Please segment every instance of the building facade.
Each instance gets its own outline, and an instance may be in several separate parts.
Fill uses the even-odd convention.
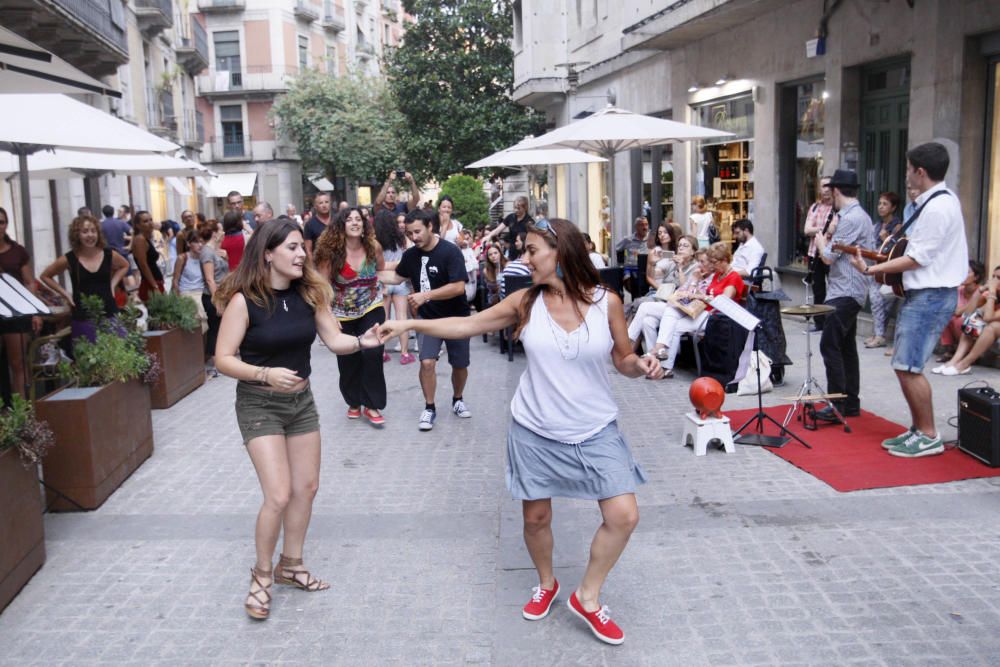
[[[801,271],[805,246],[801,231],[806,209],[814,200],[819,177],[843,166],[858,170],[862,184],[861,202],[873,216],[879,193],[890,190],[904,196],[905,150],[930,139],[946,144],[953,160],[946,182],[960,195],[972,254],[994,266],[1000,262],[1000,78],[1000,3],[978,0],[871,3],[834,3],[824,16],[824,4],[807,0],[627,0],[619,4],[605,0],[554,1],[522,0],[515,5],[515,99],[546,112],[550,121],[559,126],[605,103],[610,89],[622,108],[733,132],[733,139],[709,144],[679,144],[659,150],[620,155],[616,164],[619,217],[614,223],[619,236],[649,200],[652,218],[672,218],[686,226],[692,196],[705,195],[725,229],[736,217],[751,217],[772,263],[792,274]],[[600,167],[555,167],[550,176],[557,210],[593,228],[603,193]]]

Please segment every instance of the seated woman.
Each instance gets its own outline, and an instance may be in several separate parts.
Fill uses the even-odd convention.
[[[707,286],[707,279],[699,290],[698,284],[703,278],[707,278],[711,273],[705,259],[707,251],[698,249],[697,240],[692,236],[685,234],[678,243],[678,253],[670,261],[674,263],[674,272],[680,290],[691,292],[703,291]],[[643,343],[645,351],[652,352],[656,341],[658,329],[665,312],[670,310],[682,316],[684,315],[664,301],[650,298],[642,300],[628,326],[628,335],[634,346],[638,343],[639,335],[643,333]]]
[[[584,233],[583,235],[588,255],[595,268],[599,270],[607,267],[608,260],[607,257],[597,252],[595,243],[594,242],[588,233]]]
[[[975,260],[969,260],[969,271],[966,278],[958,287],[958,300],[953,316],[941,334],[940,345],[945,348],[942,354],[936,359],[940,362],[945,362],[951,359],[962,336],[962,327],[965,316],[971,313],[978,307],[982,305],[982,296],[978,293],[979,287],[985,276],[985,268],[983,264]],[[1000,275],[1000,265],[994,271],[994,276]]]
[[[502,253],[498,245],[494,244],[489,246],[486,253],[486,260],[483,267],[483,275],[487,293],[487,306],[492,306],[500,301],[500,277],[508,262]]]
[[[100,225],[96,219],[90,216],[79,216],[72,221],[68,233],[71,250],[57,259],[44,270],[39,278],[44,284],[65,298],[72,309],[71,335],[73,339],[83,336],[93,341],[97,333],[95,324],[88,319],[82,307],[83,296],[97,296],[102,300],[104,317],[111,318],[119,311],[113,296],[116,287],[129,269],[128,261],[121,255],[106,246]],[[70,277],[72,294],[70,295],[54,278],[68,269]]]
[[[741,276],[731,269],[732,254],[729,245],[723,241],[711,245],[706,252],[706,260],[712,273],[705,291],[687,292],[683,294],[707,303],[706,309],[695,318],[691,318],[672,308],[666,311],[660,323],[653,353],[659,359],[667,377],[673,377],[673,368],[680,345],[681,336],[688,333],[696,334],[704,330],[712,310],[711,302],[716,296],[723,295],[737,302],[742,301],[745,295],[746,287]]]
[[[661,284],[667,283],[678,284],[677,267],[674,257],[677,251],[677,244],[671,236],[669,228],[662,223],[656,230],[655,244],[651,247],[648,257],[645,280],[650,290],[654,294]]]
[[[988,284],[978,289],[978,293],[969,301],[982,305],[975,309],[971,309],[970,313],[978,311],[981,316],[981,321],[978,327],[966,325],[954,354],[948,362],[932,369],[932,373],[950,376],[969,374],[971,367],[1000,337],[1000,312],[996,308],[996,303],[1000,289],[1000,267],[996,267]]]

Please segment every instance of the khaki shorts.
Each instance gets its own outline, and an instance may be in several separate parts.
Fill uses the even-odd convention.
[[[235,407],[238,424],[245,445],[255,438],[274,435],[291,436],[319,431],[319,420],[312,393],[309,387],[295,393],[278,393],[266,387],[249,384],[241,381],[237,385]]]

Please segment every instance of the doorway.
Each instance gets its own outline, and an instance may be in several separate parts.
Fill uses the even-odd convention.
[[[886,191],[893,191],[899,195],[902,203],[906,203],[905,182],[906,153],[908,142],[909,92],[910,84],[910,64],[908,59],[881,63],[864,68],[862,72],[860,151],[859,157],[860,203],[873,219],[877,215],[876,211],[879,194]]]

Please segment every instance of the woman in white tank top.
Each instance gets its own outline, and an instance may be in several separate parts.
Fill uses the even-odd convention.
[[[560,590],[552,566],[551,498],[557,496],[597,500],[604,519],[592,542],[588,565],[582,581],[566,602],[573,613],[584,621],[599,640],[612,644],[622,644],[625,635],[599,603],[600,588],[625,547],[639,518],[634,490],[645,479],[617,426],[617,411],[606,366],[609,358],[620,373],[629,377],[662,377],[662,370],[654,358],[636,356],[628,338],[622,303],[618,296],[600,287],[597,272],[588,260],[583,236],[571,222],[556,219],[529,224],[523,257],[531,270],[534,287],[513,293],[498,304],[473,316],[430,320],[388,321],[380,329],[380,336],[391,339],[408,329],[442,338],[467,338],[514,325],[526,351],[527,363],[511,405],[512,421],[508,435],[507,486],[515,498],[522,500],[525,542],[540,579],[522,613],[529,621],[545,618]]]

